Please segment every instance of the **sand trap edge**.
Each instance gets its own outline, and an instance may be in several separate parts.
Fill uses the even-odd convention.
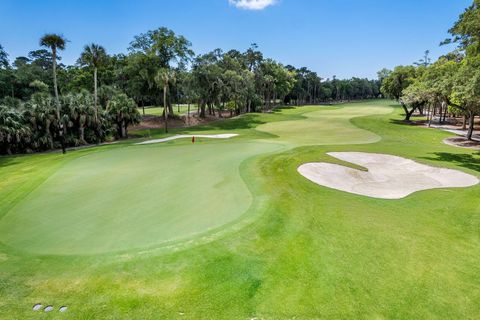
[[[478,177],[458,170],[436,167],[416,162],[410,159],[392,155],[376,153],[350,152],[332,152],[327,154],[337,159],[367,168],[368,171],[363,171],[342,165],[324,162],[310,163],[304,163],[297,168],[297,172],[309,181],[321,186],[340,191],[372,198],[391,200],[401,199],[419,191],[447,188],[462,188],[474,186],[480,183]],[[400,169],[409,167],[406,174]],[[436,178],[440,172],[441,178]],[[420,183],[415,186],[411,183]]]

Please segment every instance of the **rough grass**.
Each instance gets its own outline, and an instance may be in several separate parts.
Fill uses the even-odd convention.
[[[301,177],[295,170],[302,162],[335,161],[324,153],[331,151],[356,151],[394,154],[432,165],[454,168],[480,176],[480,153],[444,145],[442,141],[449,133],[405,125],[399,122],[401,110],[397,107],[395,113],[354,118],[352,124],[382,137],[381,141],[370,144],[287,147],[280,151],[249,158],[240,165],[240,173],[251,193],[257,215],[246,224],[187,243],[174,245],[164,250],[82,256],[35,255],[0,244],[0,314],[2,319],[63,319],[67,315],[58,313],[42,314],[31,311],[32,304],[69,305],[68,318],[80,319],[295,319],[476,319],[480,313],[480,233],[480,187],[422,191],[400,200],[373,199],[320,187]],[[135,147],[119,145],[72,152],[65,158],[55,154],[0,159],[0,214],[12,209],[10,203],[20,199],[73,159],[100,151]],[[240,131],[244,134],[237,141],[257,139],[264,141],[280,140],[272,135],[254,130],[255,125],[280,120],[304,119],[302,113],[309,107],[285,110],[277,114],[248,116],[239,118],[195,129],[216,132]],[[345,107],[387,106],[385,101],[349,105]],[[343,136],[337,132],[332,132],[341,143]],[[171,147],[182,146],[177,140]],[[216,141],[204,144],[224,144]]]

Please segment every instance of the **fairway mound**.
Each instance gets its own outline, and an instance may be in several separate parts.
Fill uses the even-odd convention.
[[[475,185],[480,182],[476,177],[456,170],[438,168],[420,164],[411,160],[396,156],[381,154],[354,152],[332,152],[327,155],[364,167],[369,170],[364,171],[330,163],[309,163],[301,165],[297,170],[300,174],[314,183],[331,188],[355,194],[382,199],[401,199],[417,191],[439,188],[458,187],[467,187]]]
[[[218,134],[214,135],[177,135],[165,138],[159,139],[150,140],[139,143],[136,144],[139,145],[153,144],[166,142],[178,139],[190,138],[194,137],[197,138],[201,138],[222,139],[227,139],[238,136],[238,134]]]

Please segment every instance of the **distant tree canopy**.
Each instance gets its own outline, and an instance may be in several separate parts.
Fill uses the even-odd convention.
[[[167,129],[168,116],[173,114],[172,104],[177,103],[197,104],[200,118],[227,110],[233,115],[242,113],[268,111],[280,104],[309,104],[347,100],[377,98],[381,96],[380,89],[381,80],[372,80],[356,78],[341,80],[336,78],[324,80],[316,73],[305,67],[286,66],[270,58],[266,58],[257,45],[253,44],[245,51],[232,50],[225,52],[219,49],[197,56],[191,48],[192,44],[184,37],[167,28],[163,27],[134,36],[126,54],[109,55],[100,44],[87,44],[75,65],[63,65],[60,52],[67,49],[68,40],[57,34],[47,34],[40,39],[41,48],[29,52],[27,56],[16,57],[11,63],[5,50],[0,44],[0,104],[2,109],[0,153],[26,152],[101,142],[111,135],[122,139],[127,136],[129,126],[139,122],[137,106],[164,105],[165,129]]]

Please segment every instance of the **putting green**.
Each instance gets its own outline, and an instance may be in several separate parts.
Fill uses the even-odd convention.
[[[271,144],[249,142],[143,146],[127,147],[90,154],[69,162],[25,198],[0,221],[0,240],[9,245],[30,252],[46,254],[92,254],[148,247],[168,241],[181,239],[216,228],[240,217],[251,205],[252,197],[239,173],[240,163],[248,157],[273,150],[279,147]]]
[[[240,175],[240,164],[247,158],[283,148],[311,144],[341,144],[368,143],[380,139],[377,135],[352,125],[349,120],[354,117],[392,112],[390,108],[358,104],[358,106],[340,108],[310,107],[303,109],[282,110],[279,114],[264,116],[279,120],[259,126],[258,130],[269,132],[279,136],[275,144],[260,140],[250,141],[239,139],[221,142],[208,142],[192,145],[187,142],[175,142],[165,145],[137,146],[125,146],[79,157],[67,163],[13,207],[0,221],[0,241],[10,246],[32,253],[64,255],[73,254],[96,254],[146,248],[172,241],[185,239],[208,231],[234,221],[247,211],[252,202],[252,196]],[[303,117],[293,120],[277,121],[291,115],[297,116],[300,110]]]
[[[278,136],[278,140],[285,143],[296,145],[329,145],[360,144],[371,143],[379,141],[381,137],[367,130],[361,129],[353,125],[350,121],[353,118],[377,114],[387,114],[392,112],[393,108],[382,106],[374,106],[362,104],[357,104],[347,107],[343,107],[339,108],[314,111],[303,114],[305,118],[300,120],[294,120],[271,122],[258,126],[257,130],[270,133]]]

